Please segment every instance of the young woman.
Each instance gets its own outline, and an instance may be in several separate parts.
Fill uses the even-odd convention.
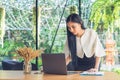
[[[99,70],[100,58],[101,57],[105,55],[104,48],[103,50],[102,44],[101,44],[97,34],[94,30],[90,29],[86,29],[84,26],[83,22],[78,14],[73,14],[69,15],[66,21],[67,29],[67,40],[65,46],[64,51],[66,58],[66,62],[68,70],[79,71],[77,70],[82,71],[90,71],[95,72]]]

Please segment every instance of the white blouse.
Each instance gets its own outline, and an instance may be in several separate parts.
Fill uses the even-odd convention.
[[[90,29],[85,29],[85,33],[83,34],[81,38],[80,37],[76,37],[76,41],[77,53],[76,53],[78,57],[83,58],[85,53],[86,57],[92,57],[95,53],[95,56],[100,57],[105,56],[104,48],[103,48],[101,43],[96,32],[94,30]],[[64,48],[64,52],[66,57],[70,55],[71,55],[70,52],[68,45],[68,40],[66,40],[66,43]]]

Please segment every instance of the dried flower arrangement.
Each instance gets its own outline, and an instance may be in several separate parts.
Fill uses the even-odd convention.
[[[25,47],[23,48],[19,48],[17,51],[18,54],[22,57],[23,57],[23,58],[25,62],[29,62],[30,60],[39,56],[43,51],[44,50],[34,50],[31,48]]]

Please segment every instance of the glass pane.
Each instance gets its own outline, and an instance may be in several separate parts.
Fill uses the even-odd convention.
[[[6,59],[15,60],[21,60],[19,61],[24,60],[22,59],[16,54],[16,50],[21,47],[26,47],[24,46],[35,48],[35,42],[36,44],[34,37],[36,36],[33,36],[33,32],[36,33],[33,30],[34,27],[33,22],[33,8],[35,5],[35,1],[33,0],[0,0],[1,8],[5,9],[5,29],[3,29],[1,30],[5,32],[3,33],[5,33],[3,37],[0,41],[1,41],[0,44],[1,42],[0,49],[0,63],[3,60],[8,60]],[[0,14],[2,17],[3,15],[4,14]],[[2,41],[3,38],[3,43],[1,43]]]

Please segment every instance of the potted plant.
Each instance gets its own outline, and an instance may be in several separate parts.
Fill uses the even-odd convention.
[[[31,73],[31,62],[30,61],[35,58],[39,56],[43,51],[44,50],[35,50],[31,48],[27,47],[23,47],[25,48],[19,48],[17,51],[17,55],[18,53],[20,57],[21,56],[24,60],[24,63],[23,68],[25,75],[27,73]]]

